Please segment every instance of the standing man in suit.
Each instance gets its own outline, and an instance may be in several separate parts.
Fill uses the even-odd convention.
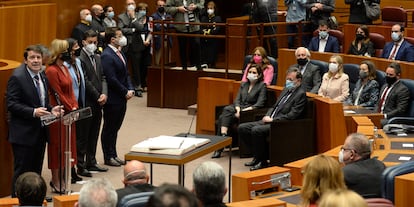
[[[386,58],[392,60],[399,60],[403,61],[414,62],[414,47],[410,43],[405,40],[404,39],[404,28],[403,26],[399,24],[394,24],[396,25],[393,25],[391,29],[392,29],[391,37],[393,41],[388,43],[384,46],[383,51],[381,56],[382,58]]]
[[[103,149],[105,164],[111,166],[120,166],[126,163],[118,157],[116,149],[117,135],[123,121],[125,115],[127,104],[126,106],[127,100],[131,99],[134,95],[134,89],[131,83],[126,64],[127,60],[123,53],[118,48],[126,46],[127,39],[122,33],[121,29],[115,28],[107,28],[105,32],[105,41],[108,46],[102,54],[101,59],[103,69],[108,85],[108,100],[104,107],[103,112],[104,122],[101,137],[102,149]]]
[[[87,30],[84,34],[84,38],[82,42],[83,46],[81,50],[79,58],[82,64],[86,81],[85,100],[85,107],[91,107],[92,113],[92,117],[78,121],[76,125],[77,129],[77,161],[78,174],[84,176],[90,177],[93,175],[88,171],[97,171],[104,172],[108,170],[108,169],[97,164],[96,155],[96,150],[102,118],[102,106],[106,103],[108,91],[107,86],[106,79],[103,72],[100,56],[93,52],[96,50],[98,42],[98,33],[92,30]]]
[[[292,65],[291,67],[298,68],[302,74],[302,78],[301,85],[305,90],[307,92],[309,92],[317,94],[321,83],[321,78],[319,66],[310,63],[310,59],[311,55],[308,49],[304,47],[300,47],[296,49],[295,54],[297,60],[297,64]]]
[[[9,134],[8,139],[12,146],[14,162],[14,171],[12,185],[12,196],[15,197],[15,183],[17,178],[25,172],[35,172],[41,175],[44,157],[46,143],[49,138],[48,128],[41,122],[40,117],[53,113],[56,117],[63,113],[62,106],[56,106],[52,108],[49,104],[48,91],[48,84],[47,79],[44,73],[40,72],[42,67],[42,53],[40,47],[32,45],[26,48],[24,55],[24,63],[15,70],[8,81],[7,90],[7,108],[9,112]]]
[[[80,12],[80,23],[73,28],[72,32],[71,37],[77,40],[78,41],[78,45],[82,47],[82,42],[85,31],[92,29],[91,23],[92,21],[92,17],[91,12],[87,9],[82,9]]]
[[[319,29],[319,35],[316,37],[312,38],[308,48],[311,51],[324,52],[328,52],[339,53],[340,51],[340,46],[337,38],[330,35],[329,34],[329,27],[327,21],[323,20],[322,20],[320,21],[319,22],[319,26],[318,31]]]
[[[145,52],[146,46],[144,45],[144,41],[142,37],[141,38],[144,27],[144,24],[146,20],[146,15],[136,12],[136,4],[134,0],[126,0],[125,3],[126,12],[122,13],[118,16],[118,27],[122,29],[122,33],[126,36],[127,40],[127,44],[122,49],[130,61],[132,69],[132,78],[134,82],[135,95],[142,98],[142,93],[140,71],[140,65],[142,65],[143,57],[142,53]]]
[[[249,170],[255,170],[267,167],[268,151],[268,145],[266,140],[269,134],[271,125],[270,123],[280,120],[292,120],[300,118],[303,114],[307,101],[306,92],[301,85],[302,75],[298,69],[294,68],[291,68],[287,71],[285,88],[281,93],[274,106],[270,108],[264,117],[260,121],[244,123],[239,125],[238,131],[241,141],[245,142],[247,146],[251,146],[254,157],[252,161],[244,164],[247,166],[252,166]]]
[[[384,125],[387,123],[390,118],[400,116],[406,116],[408,109],[410,94],[408,88],[400,81],[401,73],[401,69],[399,63],[393,62],[387,67],[386,72],[386,83],[382,88],[380,92],[380,99],[377,106],[377,111],[384,115],[384,119],[381,120],[381,124]]]

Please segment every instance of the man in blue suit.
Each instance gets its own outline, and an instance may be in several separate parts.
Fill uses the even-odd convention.
[[[121,126],[126,112],[127,100],[131,99],[134,95],[134,88],[132,85],[128,72],[127,65],[126,66],[127,60],[120,48],[126,45],[127,40],[119,28],[107,28],[105,32],[105,42],[109,45],[103,52],[101,58],[102,67],[107,81],[108,97],[106,104],[103,109],[104,115],[103,114],[104,121],[101,138],[102,147],[104,156],[104,161],[105,165],[114,166],[119,166],[126,163],[118,157],[116,149],[117,134]]]
[[[386,58],[392,60],[399,60],[403,61],[414,62],[414,47],[410,43],[405,40],[404,39],[404,28],[401,24],[396,24],[392,26],[392,30],[391,37],[393,41],[388,43],[384,46],[383,51],[381,56],[382,58]]]
[[[327,52],[339,53],[340,52],[340,48],[339,43],[337,38],[329,35],[329,29],[327,21],[323,20],[319,21],[319,29],[318,27],[319,32],[319,36],[315,37],[312,38],[308,48],[310,51]]]
[[[12,197],[15,197],[15,182],[20,175],[26,172],[35,172],[41,175],[44,157],[46,143],[49,138],[48,128],[41,122],[40,117],[53,113],[54,115],[59,116],[62,111],[63,114],[62,106],[57,106],[53,107],[49,105],[48,90],[48,83],[44,72],[41,72],[42,64],[42,55],[41,48],[37,46],[28,46],[24,53],[24,64],[15,69],[7,84],[7,107],[9,115],[9,132],[8,139],[12,146],[14,162],[14,169],[12,185]]]

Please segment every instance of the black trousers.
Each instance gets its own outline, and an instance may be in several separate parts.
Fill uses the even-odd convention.
[[[268,135],[269,136],[271,124],[267,124],[263,123],[260,119],[260,121],[250,122],[240,124],[238,128],[239,138],[240,136],[240,141],[245,143],[244,144],[247,146],[251,146],[251,151],[253,152],[254,158],[255,158],[259,161],[267,161],[269,157],[269,149],[267,139]]]
[[[12,148],[14,161],[14,171],[12,179],[12,187],[11,185],[12,193],[12,197],[16,197],[15,190],[15,183],[18,177],[22,174],[26,172],[35,172],[41,175],[42,170],[45,151],[46,141],[45,134],[40,141],[33,146],[14,144],[12,144]]]
[[[96,158],[96,151],[97,145],[100,129],[102,117],[102,108],[99,106],[91,106],[92,113],[92,117],[78,121],[76,124],[76,131],[77,137],[76,141],[77,151],[77,164],[78,168],[86,168],[94,165],[97,163]]]
[[[128,60],[131,64],[132,75],[132,79],[135,89],[141,87],[141,71],[140,73],[141,67],[140,69],[143,60],[142,59],[142,52],[136,52],[128,51],[127,56],[128,56]]]
[[[111,158],[118,157],[116,149],[116,145],[118,132],[122,124],[123,120],[125,116],[126,108],[126,102],[123,104],[108,104],[104,106],[103,111],[103,115],[104,121],[101,138],[101,143],[105,161]]]
[[[201,54],[200,43],[200,38],[196,37],[188,37],[178,36],[177,39],[178,39],[179,47],[180,58],[183,69],[187,69],[187,58],[189,54],[190,56],[190,62],[198,68],[196,69],[201,69],[201,62],[200,58]],[[183,33],[186,34],[199,34],[198,30],[195,32],[187,33]],[[187,46],[190,45],[190,52],[187,51]]]

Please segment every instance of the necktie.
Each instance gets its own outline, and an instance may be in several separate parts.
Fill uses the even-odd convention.
[[[96,70],[96,61],[94,55],[90,55],[92,65],[93,65],[95,72]]]
[[[43,97],[42,94],[41,84],[40,80],[39,75],[36,74],[34,77],[35,86],[37,91],[40,102],[43,107],[44,105],[44,101],[42,97]]]
[[[386,96],[390,87],[387,87],[384,91],[381,97],[378,107],[378,112],[381,113],[382,111],[382,107],[385,101]]]
[[[392,52],[391,51],[390,55],[388,59],[393,60],[395,59],[396,52],[398,47],[398,44],[394,44],[394,46]]]
[[[125,66],[126,64],[126,63],[120,51],[118,49],[116,53],[117,53],[117,54],[124,64]]]
[[[286,102],[292,93],[290,90],[289,92],[288,92],[283,96],[278,104],[273,111],[270,117],[273,118],[276,116],[283,107],[283,106]]]

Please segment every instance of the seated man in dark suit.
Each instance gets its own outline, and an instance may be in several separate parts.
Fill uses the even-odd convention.
[[[103,207],[101,206],[110,207],[115,207],[117,202],[117,196],[115,190],[113,186],[109,180],[105,178],[93,178],[83,185],[79,193],[79,197],[78,202],[74,203],[74,207]]]
[[[381,56],[382,58],[386,58],[392,60],[399,60],[403,61],[414,62],[414,47],[410,43],[405,40],[404,39],[404,28],[403,26],[399,24],[394,24],[396,25],[393,25],[391,29],[392,29],[391,37],[393,41],[388,43],[384,46],[383,51]]]
[[[118,189],[116,191],[118,195],[118,202],[117,206],[118,206],[124,196],[135,193],[146,192],[153,191],[155,187],[150,184],[148,184],[149,176],[147,173],[145,166],[142,162],[136,160],[132,160],[127,163],[124,168],[124,177],[123,182],[125,186],[124,188]]]
[[[408,88],[399,80],[401,76],[401,69],[399,63],[393,62],[387,67],[386,72],[386,82],[380,91],[380,98],[378,104],[376,108],[378,112],[383,113],[384,118],[381,122],[382,126],[386,124],[391,117],[397,117],[406,116],[408,109],[408,107],[410,96]]]
[[[291,67],[298,68],[302,74],[302,78],[301,85],[306,91],[307,92],[309,92],[317,94],[321,83],[321,78],[319,66],[310,63],[310,59],[311,55],[308,49],[304,47],[300,47],[295,50],[295,55],[297,59],[297,64],[292,65]]]
[[[308,49],[311,51],[324,52],[328,52],[339,53],[340,49],[339,42],[337,38],[329,35],[329,27],[327,21],[323,20],[319,21],[319,29],[318,27],[319,32],[319,36],[315,37],[312,38],[310,43],[309,44]]]
[[[244,164],[246,166],[252,166],[249,170],[255,170],[267,167],[268,153],[268,145],[266,140],[269,135],[271,124],[272,122],[280,120],[292,120],[300,118],[303,114],[307,101],[306,92],[301,85],[302,75],[297,68],[291,68],[287,71],[285,88],[281,93],[273,107],[269,109],[264,117],[260,121],[244,123],[239,125],[238,132],[240,137],[240,141],[245,142],[247,146],[251,146],[254,157],[252,161]]]
[[[343,145],[339,154],[339,162],[346,164],[343,168],[345,182],[348,188],[356,192],[365,198],[381,198],[381,188],[382,172],[384,171],[385,167],[384,163],[375,158],[370,158],[371,152],[371,148],[368,139],[365,135],[357,133],[353,133],[348,136],[345,141]]]
[[[22,174],[17,178],[15,186],[17,198],[18,198],[20,207],[21,206],[42,206],[46,195],[47,186],[43,178],[38,174],[34,172],[27,172]]]

